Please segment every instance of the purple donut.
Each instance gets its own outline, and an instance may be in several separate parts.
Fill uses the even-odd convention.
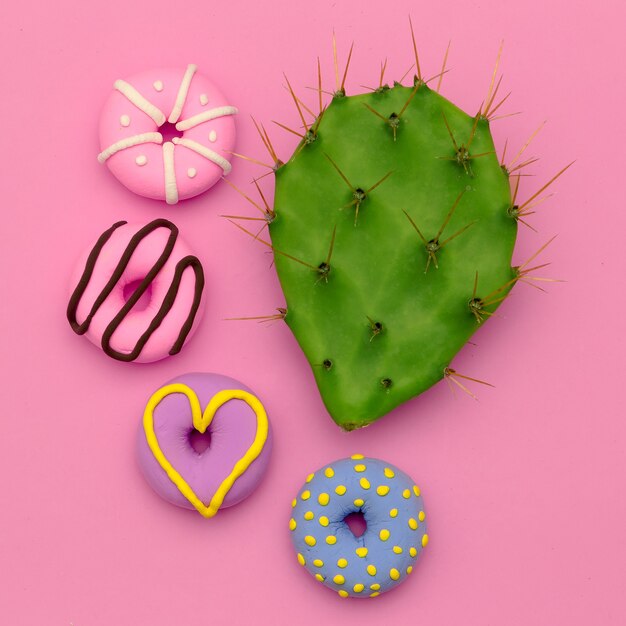
[[[261,481],[269,462],[272,440],[271,431],[264,407],[251,390],[241,383],[229,377],[210,373],[189,373],[169,381],[155,392],[148,401],[138,433],[137,450],[139,464],[148,483],[165,500],[180,507],[195,510],[205,517],[213,517],[219,510],[239,503],[250,495]],[[210,434],[209,447],[199,453],[191,440],[198,432]]]

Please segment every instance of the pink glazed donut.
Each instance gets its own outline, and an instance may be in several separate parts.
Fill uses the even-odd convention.
[[[99,131],[101,151],[97,161],[106,164],[115,177],[130,190],[142,196],[165,201],[170,205],[203,193],[231,170],[229,159],[235,140],[235,127],[233,116],[238,112],[206,77],[197,73],[197,67],[191,63],[185,71],[178,69],[160,69],[135,75],[126,80],[117,80],[101,114]]]
[[[79,335],[83,334],[109,356],[120,361],[152,362],[179,352],[193,333],[202,313],[204,278],[202,265],[179,237],[177,227],[166,219],[157,219],[144,226],[118,222],[100,236],[94,247],[84,255],[76,268],[72,283],[74,287],[67,309],[67,318],[73,330]]]
[[[211,518],[221,509],[237,504],[246,498],[256,489],[267,469],[271,450],[271,432],[265,409],[256,395],[249,389],[234,379],[216,374],[191,373],[177,377],[158,389],[148,400],[141,425],[138,431],[137,450],[139,465],[148,483],[163,499],[177,506],[197,511],[204,517]],[[194,444],[194,437],[203,433],[210,438],[200,452]]]

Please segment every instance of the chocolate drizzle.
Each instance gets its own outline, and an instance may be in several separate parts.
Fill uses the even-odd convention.
[[[111,337],[156,277],[170,257],[179,233],[178,228],[168,220],[157,219],[144,226],[131,238],[112,275],[94,302],[89,313],[83,322],[79,324],[76,319],[77,308],[91,278],[98,258],[102,250],[116,229],[128,222],[122,221],[116,223],[101,235],[89,255],[81,278],[70,298],[67,310],[67,318],[74,332],[81,335],[87,331],[95,314],[116,286],[131,259],[133,253],[146,236],[159,228],[167,228],[170,232],[165,248],[155,263],[124,305],[107,326],[102,336],[102,349],[108,356],[121,361],[129,362],[136,359],[151,336],[159,327],[173,306],[177,296],[184,271],[189,267],[193,269],[195,276],[195,284],[194,299],[189,313],[169,354],[174,355],[180,351],[192,327],[201,300],[204,283],[203,267],[197,257],[190,255],[183,258],[176,264],[172,282],[158,311],[130,353],[122,353],[113,349],[110,344]]]

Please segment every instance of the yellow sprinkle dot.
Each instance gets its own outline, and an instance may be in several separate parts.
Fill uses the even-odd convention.
[[[360,486],[364,489],[368,489],[370,488],[370,484],[368,480],[364,477],[360,479]]]
[[[318,497],[318,503],[323,506],[326,506],[329,502],[330,501],[330,497],[328,493],[320,493]]]
[[[395,545],[397,546],[393,546],[393,552],[397,554],[401,554],[403,551],[402,547]]]
[[[363,584],[359,583],[358,583],[353,586],[353,591],[357,593],[359,593],[363,591],[365,587]]]
[[[408,573],[406,574],[411,574],[413,570],[413,567],[412,566],[408,566],[406,572]]]
[[[300,565],[304,566],[305,564],[305,560],[302,554],[298,553],[297,554],[297,559]]]
[[[356,460],[360,460],[364,458],[364,455],[360,454],[355,454],[351,456],[351,459]]]
[[[335,488],[335,492],[340,496],[345,494],[347,490],[347,488],[343,485],[339,485]]]
[[[289,529],[292,531],[296,529],[297,525],[295,519],[291,518],[289,521]]]
[[[411,495],[411,493],[409,489],[405,489],[402,493],[402,495],[405,499],[409,499]]]
[[[420,511],[418,515],[419,522],[420,521],[424,521],[426,516],[424,511]]]
[[[375,566],[371,564],[367,566],[367,573],[372,576],[375,576],[377,571]]]
[[[335,473],[333,469],[329,467],[325,469],[324,473],[326,477],[331,478],[333,477]]]
[[[323,526],[326,527],[329,525],[329,521],[328,517],[324,516],[320,516],[318,519],[319,523]]]
[[[364,547],[358,547],[360,548],[356,548],[355,553],[356,551],[357,556],[364,558],[368,553],[368,549]]]
[[[343,598],[347,598],[349,595],[349,594],[345,589],[344,591],[343,589],[338,591],[339,596]]]
[[[376,597],[380,595],[380,593],[378,592],[374,592],[372,593],[371,593],[369,597]]]
[[[347,559],[343,558],[339,558],[341,559],[338,559],[337,564],[338,567],[343,568],[347,567],[348,563]]]
[[[305,520],[312,520],[314,517],[314,513],[311,511],[306,511],[303,516]]]
[[[370,588],[371,590],[376,591],[380,590],[381,586],[380,584],[376,583],[375,583],[370,586]]]
[[[318,581],[323,582],[325,579],[326,578],[322,575],[316,572],[315,577]]]
[[[308,483],[310,483],[314,477],[314,473],[312,473],[308,475],[305,482]]]
[[[377,487],[376,491],[379,496],[385,496],[389,493],[390,489],[389,486],[383,485],[381,485]]]
[[[315,537],[308,535],[304,537],[304,539],[305,543],[310,546],[314,546],[316,545],[316,541]]]
[[[422,547],[426,547],[429,541],[429,536],[426,534],[424,534],[422,538]]]
[[[362,464],[358,464],[354,466],[354,470],[357,472],[364,472],[366,469],[366,465]]]
[[[391,579],[394,580],[394,581],[399,579],[400,577],[400,573],[396,568],[392,568],[389,573]]]
[[[333,582],[338,585],[341,585],[345,583],[345,578],[344,576],[340,574],[336,574],[333,578]]]
[[[418,527],[418,521],[413,518],[409,518],[408,523],[409,527],[413,530],[416,530]]]
[[[304,501],[309,499],[311,495],[310,491],[306,490],[301,494],[301,499]]]
[[[379,537],[382,541],[386,541],[390,537],[390,533],[389,530],[385,529],[382,529],[379,533]]]
[[[323,567],[324,563],[321,559],[316,559],[314,560],[313,561],[313,565],[316,567]]]
[[[355,506],[359,507],[363,506],[364,502],[364,500],[360,499],[355,499],[353,503],[354,503]]]
[[[336,536],[332,535],[328,535],[325,540],[327,544],[332,545],[336,544],[337,540]]]
[[[411,557],[415,558],[417,555],[417,551],[415,547],[410,547],[409,552]]]
[[[415,495],[415,496],[419,497],[421,493],[421,492],[418,486],[416,485],[413,486],[413,491]]]
[[[294,498],[292,501],[292,508],[296,508],[295,507],[297,504],[297,499]]]
[[[388,478],[393,478],[395,475],[394,471],[391,469],[387,467],[385,468],[384,469],[384,475]]]
[[[398,509],[396,508],[394,508],[390,510],[389,514],[391,518],[393,518],[397,517],[398,513]]]

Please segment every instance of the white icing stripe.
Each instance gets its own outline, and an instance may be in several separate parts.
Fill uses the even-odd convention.
[[[185,103],[192,78],[197,69],[197,65],[189,64],[186,70],[180,85],[174,106],[167,121],[171,123],[176,123],[180,117],[183,108]]]
[[[117,142],[116,142],[108,147],[99,154],[97,158],[100,163],[105,163],[113,154],[130,147],[147,143],[155,143],[160,144],[163,142],[163,138],[161,134],[157,132],[150,132],[127,137]]]
[[[221,107],[213,108],[181,121],[176,124],[176,129],[180,131],[184,131],[194,127],[204,122],[228,115],[234,115],[238,113],[238,108],[231,106],[223,106]]]
[[[195,141],[181,137],[180,139],[176,137],[171,140],[176,144],[186,147],[209,160],[221,167],[226,175],[233,169],[229,161],[215,152]]]
[[[151,117],[158,126],[160,126],[166,121],[166,117],[161,110],[146,99],[133,87],[128,83],[122,80],[117,80],[114,84],[114,88],[124,95],[129,101],[142,111]]]
[[[178,192],[174,164],[174,151],[175,145],[169,141],[163,144],[163,157],[164,167],[165,189],[165,196],[167,204],[176,204],[178,201]]]

